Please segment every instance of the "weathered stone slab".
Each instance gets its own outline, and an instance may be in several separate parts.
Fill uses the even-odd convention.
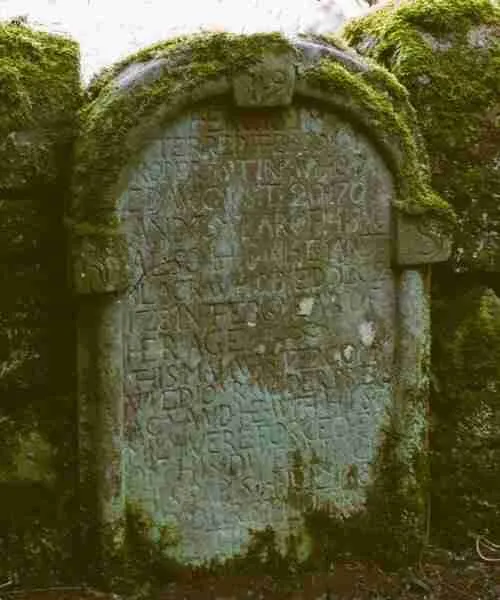
[[[427,250],[406,249],[393,207],[450,217],[448,208],[429,188],[423,154],[408,132],[414,127],[399,90],[378,71],[376,89],[359,79],[360,66],[326,47],[314,49],[279,38],[214,36],[179,47],[182,67],[160,73],[151,85],[139,81],[128,99],[126,89],[96,98],[87,121],[90,139],[82,141],[73,214],[76,229],[89,232],[90,253],[74,245],[74,274],[97,271],[97,285],[75,286],[77,293],[90,295],[79,304],[79,383],[82,480],[94,482],[94,503],[103,522],[115,519],[129,502],[149,514],[157,527],[168,525],[179,537],[178,558],[193,564],[246,552],[253,532],[271,527],[282,550],[293,537],[305,555],[316,540],[306,535],[304,513],[317,510],[347,515],[367,510],[367,501],[397,486],[396,522],[416,541],[423,513],[413,502],[421,484],[416,468],[425,445],[428,345]],[[95,245],[102,227],[122,241],[116,248]],[[367,97],[385,99],[368,110],[360,89],[365,84]],[[96,157],[116,157],[105,176]],[[386,107],[388,97],[397,99],[398,120]],[[394,461],[401,480],[386,482]],[[115,282],[99,267],[110,262],[109,273],[123,273]],[[387,426],[393,428],[396,445],[384,439]],[[130,161],[115,149],[131,148]],[[203,61],[210,47],[217,62]],[[170,57],[168,48],[148,58]],[[422,241],[410,227],[415,244]],[[273,48],[262,52],[262,40]]]
[[[282,536],[291,533],[302,508],[331,501],[348,511],[361,505],[386,408],[391,403],[395,334],[395,292],[390,260],[391,175],[364,137],[332,114],[309,108],[291,108],[277,114],[244,112],[233,118],[222,108],[212,107],[188,114],[158,134],[130,176],[128,188],[120,198],[120,216],[127,233],[132,286],[123,313],[126,432],[126,494],[153,514],[157,523],[174,523],[181,535],[184,558],[201,560],[241,550],[248,538],[248,529],[272,525]],[[357,472],[356,482],[348,482],[348,472]]]

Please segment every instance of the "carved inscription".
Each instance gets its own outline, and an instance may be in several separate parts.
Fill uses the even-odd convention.
[[[180,528],[183,557],[194,562],[239,551],[248,539],[248,529],[270,526],[285,534],[305,502],[333,501],[347,509],[361,504],[384,413],[391,397],[394,342],[394,283],[390,263],[390,210],[392,183],[386,167],[365,138],[335,116],[315,109],[294,107],[267,112],[226,113],[223,107],[212,106],[187,115],[161,132],[131,174],[120,201],[121,217],[129,244],[129,266],[132,282],[124,312],[124,388],[127,446],[126,494],[151,507],[158,522],[173,522]],[[304,474],[297,478],[297,456]]]

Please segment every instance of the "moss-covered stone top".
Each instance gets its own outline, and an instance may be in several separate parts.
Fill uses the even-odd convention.
[[[428,212],[453,221],[453,211],[429,186],[429,170],[417,129],[415,114],[409,103],[405,89],[387,71],[332,40],[288,39],[277,33],[246,36],[218,33],[181,38],[154,45],[107,69],[91,83],[87,91],[87,101],[81,113],[81,134],[77,146],[74,185],[74,205],[70,217],[73,222],[85,222],[105,233],[116,224],[116,191],[122,170],[147,142],[147,133],[192,103],[218,95],[231,94],[234,79],[269,55],[288,55],[296,73],[295,94],[324,101],[359,123],[377,145],[395,175],[398,207],[411,214]]]
[[[75,119],[81,98],[80,88],[79,47],[75,41],[62,36],[35,31],[22,24],[0,23],[0,118],[0,189],[24,187],[34,177],[41,176],[44,182],[55,175],[52,141],[74,132]]]
[[[391,3],[361,19],[349,23],[343,33],[344,38],[361,53],[370,57],[389,69],[409,91],[410,99],[418,114],[419,125],[425,140],[431,163],[433,187],[453,206],[458,215],[458,226],[455,234],[453,258],[457,270],[499,270],[500,263],[500,6],[491,0],[414,0],[402,4],[396,9]]]

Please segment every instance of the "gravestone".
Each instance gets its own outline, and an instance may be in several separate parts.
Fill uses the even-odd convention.
[[[395,176],[368,134],[301,79],[316,46],[299,45],[304,54],[269,55],[195,102],[187,102],[173,114],[156,119],[119,177],[113,195],[122,259],[112,243],[105,253],[90,241],[81,241],[74,266],[75,286],[87,298],[80,310],[80,390],[83,445],[97,460],[100,501],[105,519],[121,513],[125,502],[133,502],[152,516],[155,524],[172,526],[179,535],[179,557],[192,564],[242,553],[250,540],[250,531],[272,526],[282,544],[301,529],[303,512],[333,505],[347,515],[363,506],[388,417],[405,393],[425,393],[429,327],[426,264],[447,258],[448,246],[423,218],[397,212]],[[426,426],[419,413],[409,427],[419,435]],[[101,402],[96,426],[89,405]],[[338,65],[338,52],[319,49]],[[358,70],[356,59],[346,55],[343,62]],[[89,441],[88,430],[97,431],[97,442]],[[101,297],[91,309],[92,296]]]

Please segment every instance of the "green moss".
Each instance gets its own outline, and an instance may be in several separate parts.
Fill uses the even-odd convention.
[[[54,475],[51,462],[53,450],[44,438],[37,432],[32,430],[23,435],[17,435],[16,443],[12,453],[12,460],[10,465],[0,465],[0,479],[5,481],[10,480],[43,481],[49,484],[53,483]]]
[[[137,142],[132,142],[132,132],[140,131],[140,126],[156,113],[160,106],[181,109],[192,97],[193,92],[207,82],[230,78],[260,60],[265,53],[299,52],[290,42],[279,34],[262,34],[251,36],[238,36],[224,33],[185,38],[156,45],[126,59],[94,80],[88,90],[88,102],[82,111],[82,129],[77,151],[77,164],[74,183],[75,203],[73,214],[76,220],[107,224],[114,218],[115,198],[113,188],[122,169],[138,151]],[[309,85],[338,99],[338,108],[368,121],[364,128],[372,129],[379,146],[386,146],[386,153],[396,176],[398,191],[397,206],[410,213],[433,212],[452,223],[453,214],[449,207],[429,188],[425,154],[419,144],[414,118],[403,87],[387,72],[373,64],[366,73],[351,73],[334,59],[324,58],[315,67],[308,69],[304,75]],[[166,61],[152,81],[120,90],[117,80],[129,65],[162,59]]]
[[[33,30],[23,25],[0,24],[0,99],[3,109],[0,115],[0,131],[5,134],[20,127],[27,128],[50,123],[56,126],[58,121],[67,121],[68,112],[76,111],[78,105],[79,79],[79,49],[76,42],[67,38]]]
[[[73,386],[74,378],[72,329],[73,316],[66,285],[66,250],[62,220],[71,163],[71,145],[75,135],[77,111],[81,99],[78,46],[74,41],[55,35],[34,31],[20,22],[0,24],[0,176],[2,236],[0,251],[5,284],[0,302],[0,467],[4,479],[0,483],[0,572],[16,576],[25,587],[68,582],[72,577],[71,556],[75,523],[73,496],[75,472],[75,423]]]
[[[302,505],[301,510],[304,521],[304,529],[280,541],[275,530],[269,526],[262,530],[249,530],[249,541],[245,550],[227,559],[213,559],[197,567],[179,563],[172,555],[178,539],[169,528],[156,535],[153,520],[141,510],[131,505],[127,506],[124,519],[116,524],[105,526],[101,555],[94,556],[93,573],[90,579],[104,589],[134,597],[152,597],[169,583],[233,577],[238,576],[269,577],[272,589],[292,591],[301,589],[304,572],[329,572],[337,561],[348,559],[369,560],[392,570],[416,562],[422,550],[425,536],[425,505],[427,501],[428,459],[422,439],[408,458],[402,459],[401,448],[405,443],[401,423],[392,418],[386,428],[377,458],[373,464],[373,483],[369,486],[365,505],[354,513],[346,514],[337,509],[333,503],[313,508],[311,503]],[[306,487],[306,464],[299,452],[293,452],[292,459],[293,489],[300,492]],[[406,417],[411,419],[412,405],[418,405],[420,401],[410,402]],[[88,545],[95,551],[96,543]]]
[[[357,49],[389,69],[409,91],[411,101],[417,112],[419,123],[431,161],[433,188],[454,207],[459,217],[459,226],[455,233],[454,264],[459,269],[497,269],[500,253],[495,233],[500,227],[498,150],[500,143],[498,100],[500,92],[500,8],[488,0],[417,0],[410,3],[403,3],[398,9],[388,6],[348,25],[344,32],[345,39]]]
[[[116,219],[108,225],[104,224],[97,224],[86,222],[76,222],[69,218],[65,218],[65,224],[68,230],[76,237],[88,237],[105,239],[109,237],[117,237],[117,227],[118,223]]]
[[[377,458],[372,466],[374,482],[368,487],[365,505],[360,509],[348,515],[344,514],[333,505],[327,505],[307,511],[304,516],[308,536],[311,541],[311,554],[306,567],[321,570],[327,569],[338,560],[348,558],[374,561],[387,568],[395,568],[414,563],[419,557],[425,542],[425,521],[428,487],[428,456],[421,439],[407,459],[402,457],[401,448],[405,443],[405,434],[401,433],[401,425],[392,418],[385,431],[383,440]]]
[[[62,149],[75,135],[77,111],[81,101],[79,73],[79,51],[76,42],[61,36],[34,31],[24,25],[3,23],[0,27],[0,103],[2,107],[0,114],[0,188],[17,189],[54,181],[59,175],[57,162],[60,153],[67,153],[67,148]]]
[[[378,144],[396,175],[397,195],[396,206],[406,213],[413,214],[431,213],[443,218],[450,224],[454,222],[454,215],[448,204],[428,186],[426,158],[423,149],[416,144],[416,135],[415,118],[409,106],[403,109],[401,105],[405,94],[397,83],[385,75],[382,70],[374,68],[370,76],[351,73],[337,63],[324,60],[308,74],[308,79],[311,84],[334,94],[343,96],[346,107],[357,104],[370,119],[379,135]],[[397,148],[396,156],[398,161],[383,148]],[[376,84],[378,89],[367,84],[367,80]]]
[[[500,7],[486,0],[416,0],[396,8],[390,6],[348,25],[344,34],[347,41],[388,68],[409,91],[411,101],[416,110],[431,162],[433,187],[452,204],[459,216],[454,238],[453,260],[450,265],[434,268],[432,302],[433,337],[432,348],[432,491],[431,530],[434,542],[461,549],[470,546],[469,532],[489,532],[498,538],[498,466],[500,462],[498,437],[490,425],[498,420],[500,380],[498,350],[498,301],[492,291],[486,292],[485,284],[498,290],[498,275],[484,273],[498,270],[499,260],[498,233],[500,226],[500,171],[498,167],[500,136],[498,101],[500,94]]]
[[[377,458],[373,464],[373,483],[369,486],[365,505],[356,511],[348,514],[341,511],[332,503],[313,508],[312,503],[302,502],[300,508],[304,521],[304,529],[280,541],[275,530],[269,526],[262,530],[251,530],[246,550],[226,559],[213,559],[199,566],[182,565],[168,556],[174,539],[169,535],[153,539],[153,525],[151,519],[135,509],[125,518],[131,520],[127,527],[133,529],[128,541],[116,547],[116,534],[108,533],[105,567],[108,589],[125,591],[124,582],[129,589],[141,588],[143,581],[156,581],[154,573],[161,571],[173,582],[187,575],[189,579],[222,578],[237,576],[268,576],[277,590],[298,590],[303,582],[302,575],[307,572],[328,572],[337,561],[348,559],[369,560],[388,568],[397,568],[417,562],[424,544],[428,473],[428,458],[422,439],[408,459],[402,459],[400,450],[405,443],[400,423],[391,418],[385,431]],[[300,496],[304,491],[307,465],[298,451],[292,454],[292,488]],[[127,560],[134,560],[142,565],[129,568]],[[292,494],[291,503],[298,508],[297,498]],[[411,407],[406,418],[411,418]]]
[[[82,554],[79,558],[87,562],[86,580],[104,591],[111,591],[134,599],[155,597],[168,584],[180,576],[185,570],[169,553],[177,545],[177,539],[167,527],[156,533],[151,519],[147,514],[132,503],[127,503],[123,519],[103,527],[99,537],[99,543],[92,539],[87,539],[88,554]]]
[[[263,34],[247,37],[224,34],[214,34],[206,36],[184,37],[153,46],[135,54],[111,68],[105,70],[89,87],[88,96],[90,103],[85,106],[82,112],[83,127],[78,148],[76,175],[76,191],[79,207],[79,219],[86,219],[90,222],[96,222],[96,210],[102,221],[102,192],[114,183],[119,171],[130,159],[130,150],[124,143],[127,134],[157,109],[160,104],[167,103],[169,98],[178,94],[181,89],[188,97],[192,90],[208,81],[225,76],[229,77],[259,60],[266,49],[280,52],[291,49],[286,41],[277,34]],[[151,86],[138,86],[128,92],[118,93],[113,79],[129,65],[162,58],[169,59],[176,63],[171,73],[167,72]]]

